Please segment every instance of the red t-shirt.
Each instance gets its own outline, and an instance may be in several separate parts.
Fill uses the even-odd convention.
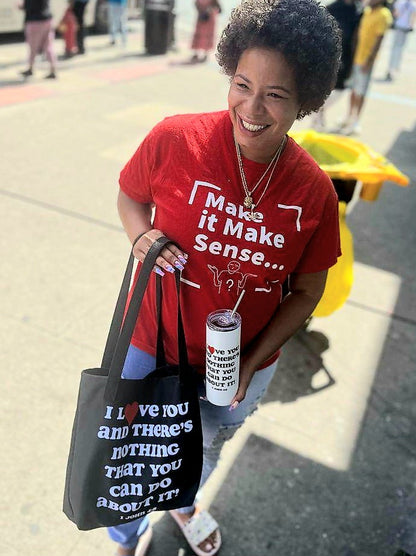
[[[268,189],[256,210],[261,216],[254,222],[248,219],[248,212],[243,205],[245,194],[241,183],[230,119],[227,111],[168,117],[153,128],[121,172],[120,186],[124,193],[139,203],[154,203],[156,208],[154,226],[179,245],[189,258],[182,275],[181,300],[190,363],[203,371],[205,360],[205,326],[207,314],[218,309],[232,309],[242,289],[246,289],[238,311],[242,318],[242,350],[270,321],[281,301],[283,284],[290,273],[311,273],[324,270],[335,264],[339,253],[338,200],[331,181],[307,153],[290,138],[281,156]],[[132,339],[132,344],[151,354],[155,354],[156,326],[154,293],[155,283],[152,277]],[[176,294],[174,276],[167,273],[163,279],[163,303],[162,310],[166,354],[169,362],[176,360]],[[267,166],[243,158],[244,169],[249,187],[255,184]],[[263,190],[265,179],[254,195],[255,202]]]

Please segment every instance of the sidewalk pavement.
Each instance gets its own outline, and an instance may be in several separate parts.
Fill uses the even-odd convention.
[[[0,543],[0,554],[38,556],[95,556],[114,553],[104,530],[80,533],[60,512],[65,469],[80,370],[98,366],[128,250],[115,207],[118,172],[150,127],[168,113],[222,109],[226,105],[227,83],[213,61],[193,67],[179,64],[189,56],[183,42],[178,52],[165,57],[142,57],[132,41],[123,57],[106,46],[107,37],[88,37],[88,54],[61,64],[59,81],[45,84],[40,77],[25,85],[15,82],[25,45],[0,45],[0,111],[2,164],[2,280],[4,288],[0,326],[3,338],[2,377],[6,394],[1,401],[3,446],[1,493],[3,534]],[[414,283],[415,244],[416,50],[413,36],[401,77],[391,85],[378,81],[387,58],[389,38],[384,45],[363,119],[363,141],[388,156],[413,179],[408,189],[385,184],[379,201],[373,204],[358,202],[349,218],[356,247],[355,281],[349,301],[330,317],[315,320],[288,343],[275,379],[259,410],[251,417],[224,450],[221,464],[205,489],[203,501],[222,525],[224,556],[392,556],[399,547],[416,552],[415,450],[415,321],[416,287]],[[167,515],[154,514],[155,538],[148,556],[176,556],[186,544]],[[327,114],[334,120],[343,114],[346,99]],[[308,120],[296,124],[296,128],[308,127]]]

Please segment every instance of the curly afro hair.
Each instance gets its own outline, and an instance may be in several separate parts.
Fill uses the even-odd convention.
[[[298,100],[301,107],[297,117],[299,119],[319,109],[324,103],[334,86],[339,65],[341,50],[340,32],[336,22],[326,9],[314,0],[245,0],[232,11],[230,20],[223,32],[217,48],[216,58],[223,72],[230,77],[234,76],[241,54],[248,48],[265,48],[275,50],[281,53],[294,72]]]

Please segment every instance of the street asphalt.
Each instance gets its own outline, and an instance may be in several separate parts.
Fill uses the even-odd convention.
[[[160,57],[144,56],[142,23],[133,22],[127,50],[109,46],[107,36],[87,36],[87,55],[60,62],[57,81],[44,80],[47,64],[39,59],[33,80],[25,82],[17,75],[25,66],[26,47],[23,43],[0,44],[1,208],[1,275],[3,288],[0,324],[2,340],[1,361],[2,392],[1,407],[2,454],[1,461],[1,525],[0,554],[7,556],[104,556],[115,551],[104,530],[79,532],[61,511],[67,454],[81,369],[98,366],[129,248],[118,218],[116,204],[118,173],[152,125],[168,114],[225,109],[228,80],[220,73],[213,57],[205,64],[189,65],[189,28],[177,28],[177,51]],[[383,81],[392,36],[386,38],[376,66],[371,92],[363,112],[361,140],[386,156],[411,178],[407,189],[387,182],[376,202],[357,201],[347,217],[355,245],[354,286],[345,306],[326,318],[316,318],[287,344],[279,368],[264,402],[224,450],[222,462],[207,486],[202,501],[221,524],[224,556],[393,556],[399,548],[416,554],[416,374],[416,283],[414,278],[416,265],[416,36],[411,35],[401,74],[392,84]],[[155,533],[149,556],[174,556],[191,553],[169,515],[154,514]],[[347,95],[327,113],[330,126],[345,114]],[[310,119],[295,124],[296,129],[308,128]]]

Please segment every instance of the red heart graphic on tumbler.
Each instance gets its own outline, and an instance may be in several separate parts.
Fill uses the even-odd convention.
[[[207,347],[210,353],[213,354],[215,352],[215,348],[211,346],[208,345]]]
[[[138,402],[134,402],[130,404],[125,405],[124,412],[127,421],[130,426],[137,414],[139,405]]]

